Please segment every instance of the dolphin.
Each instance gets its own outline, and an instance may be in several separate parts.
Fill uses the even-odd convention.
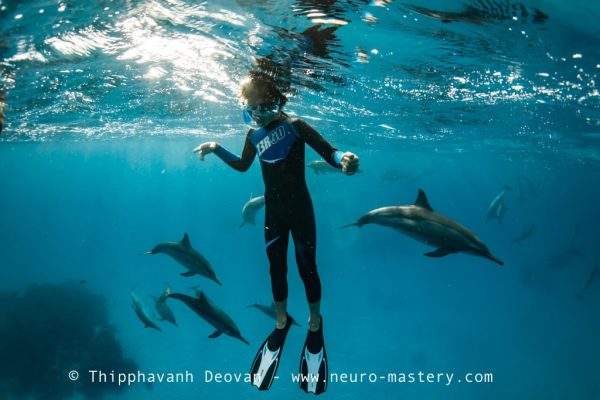
[[[488,22],[510,20],[517,17],[521,20],[528,19],[534,23],[538,24],[542,24],[548,19],[547,15],[537,8],[529,9],[522,4],[514,5],[511,7],[507,7],[508,2],[504,4],[498,1],[487,1],[484,7],[480,4],[463,6],[463,9],[457,12],[450,11],[434,10],[419,6],[406,3],[401,3],[406,7],[419,14],[436,19],[444,23],[459,22],[480,25]]]
[[[530,227],[525,230],[518,236],[512,239],[513,244],[514,243],[521,244],[523,241],[527,239],[534,233],[535,229],[535,225],[531,225]]]
[[[247,223],[255,225],[255,218],[257,213],[265,204],[265,200],[264,195],[260,195],[262,196],[254,197],[250,196],[249,202],[248,200],[243,207],[242,212],[243,222],[239,225],[240,228]]]
[[[585,256],[585,253],[572,242],[566,245],[567,246],[560,250],[548,256],[543,264],[546,268],[553,269],[560,269],[565,267],[572,263],[576,258],[581,258]]]
[[[150,316],[147,310],[141,301],[141,299],[135,294],[134,290],[135,286],[130,290],[130,294],[132,302],[131,306],[132,306],[135,312],[138,317],[142,322],[147,329],[149,327],[162,331],[154,322]]]
[[[230,317],[221,309],[217,306],[205,295],[203,291],[198,291],[196,297],[189,296],[181,293],[172,293],[169,291],[168,297],[176,299],[184,303],[192,310],[216,329],[212,334],[207,337],[212,338],[216,338],[225,332],[225,334],[240,340],[248,345],[249,343],[241,334],[238,327]]]
[[[599,264],[599,259],[597,255],[596,257],[595,262],[589,275],[585,285],[582,289],[577,295],[578,299],[583,299],[584,294],[590,286],[597,276],[599,272],[598,270]]]
[[[324,160],[314,160],[309,163],[305,165],[311,168],[317,175],[321,174],[336,173],[343,173],[342,168],[337,168],[333,166]],[[362,173],[364,170],[358,169],[355,173]]]
[[[480,25],[486,22],[486,17],[483,13],[471,12],[458,12],[435,10],[423,7],[405,3],[404,5],[413,11],[425,16],[433,18],[445,23],[456,22],[463,22]]]
[[[312,168],[316,175],[322,174],[333,173],[337,173],[341,172],[341,170],[334,167],[324,160],[314,160],[307,164],[306,166]]]
[[[268,306],[256,303],[253,304],[248,306],[248,308],[255,308],[261,311],[265,314],[270,317],[274,320],[276,320],[276,317],[275,304],[272,302],[270,306]],[[292,325],[300,326],[292,316]]]
[[[174,315],[172,311],[166,303],[166,299],[168,298],[168,293],[170,292],[170,288],[168,286],[163,293],[157,298],[154,296],[150,296],[154,301],[155,308],[161,318],[160,317],[159,321],[165,320],[172,323],[176,326],[178,326]]]
[[[503,266],[503,261],[492,255],[484,243],[473,233],[463,226],[434,211],[431,207],[424,191],[419,189],[417,198],[414,204],[408,205],[381,207],[368,212],[356,222],[342,227],[356,226],[361,227],[366,224],[372,223],[389,227],[431,246],[437,247],[437,249],[424,254],[430,257],[441,257],[454,253],[461,252],[480,256],[491,260]]]
[[[169,256],[182,265],[187,268],[186,272],[179,274],[183,276],[188,277],[198,274],[216,282],[218,285],[223,285],[217,278],[215,273],[211,265],[205,257],[197,251],[192,248],[188,235],[186,232],[181,242],[167,242],[158,244],[150,251],[143,254],[156,254],[163,253]]]
[[[505,213],[508,209],[504,201],[504,197],[507,191],[511,190],[513,189],[505,184],[504,190],[494,198],[488,207],[487,218],[486,216],[486,221],[490,219],[497,219],[499,224],[503,218]]]

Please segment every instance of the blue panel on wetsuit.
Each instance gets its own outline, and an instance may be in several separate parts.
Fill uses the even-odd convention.
[[[289,122],[285,121],[269,130],[262,128],[256,131],[252,134],[251,141],[255,148],[258,156],[260,160],[269,163],[274,163],[284,159],[287,157],[292,147],[298,138],[298,136],[294,128]]]

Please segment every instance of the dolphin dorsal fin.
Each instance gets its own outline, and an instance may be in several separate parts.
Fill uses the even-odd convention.
[[[189,237],[187,233],[185,233],[183,239],[181,241],[184,247],[188,248],[188,249],[192,247],[190,241]]]
[[[417,198],[414,204],[415,205],[424,208],[429,209],[427,210],[433,211],[432,207],[430,205],[425,193],[422,189],[419,189]]]

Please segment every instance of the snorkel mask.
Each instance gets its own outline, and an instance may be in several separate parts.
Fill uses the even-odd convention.
[[[282,106],[278,100],[271,103],[267,103],[255,105],[249,105],[246,99],[241,102],[242,111],[245,124],[252,127],[262,127],[266,125],[276,117],[281,111]]]

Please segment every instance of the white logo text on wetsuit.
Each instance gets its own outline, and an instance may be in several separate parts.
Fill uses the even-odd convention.
[[[289,132],[285,126],[281,125],[272,131],[256,144],[256,149],[259,157],[272,146],[274,145],[286,136]]]

